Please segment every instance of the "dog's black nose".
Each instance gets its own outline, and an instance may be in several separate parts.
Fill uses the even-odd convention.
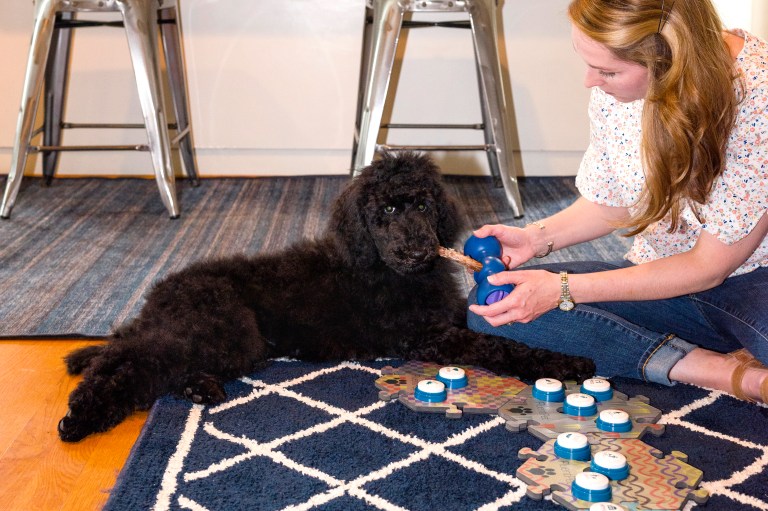
[[[423,260],[427,255],[427,251],[425,250],[411,250],[409,254],[410,258],[414,260]]]

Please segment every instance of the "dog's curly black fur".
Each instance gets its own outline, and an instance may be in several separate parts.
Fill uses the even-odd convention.
[[[399,156],[385,155],[354,178],[335,202],[328,230],[320,240],[304,241],[279,253],[199,262],[156,283],[138,317],[116,330],[106,344],[79,349],[66,356],[68,372],[85,376],[69,398],[69,411],[57,427],[62,441],[77,441],[92,433],[106,431],[119,423],[135,410],[149,408],[158,397],[169,392],[183,395],[198,403],[215,404],[226,398],[222,382],[253,372],[274,357],[286,356],[312,361],[397,357],[438,363],[475,365],[528,380],[542,376],[581,380],[594,374],[593,361],[525,346],[503,338],[477,333],[466,328],[466,302],[456,278],[457,264],[438,257],[438,247],[454,245],[461,227],[455,202],[445,193],[437,167],[425,156],[405,152]]]

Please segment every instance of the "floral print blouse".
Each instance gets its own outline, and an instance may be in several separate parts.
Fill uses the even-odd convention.
[[[691,250],[703,229],[727,244],[733,244],[748,235],[768,208],[768,43],[744,31],[734,30],[746,41],[736,60],[744,85],[744,97],[740,104],[735,127],[727,144],[725,172],[716,180],[707,203],[700,206],[700,222],[689,205],[682,209],[681,219],[675,232],[667,233],[670,223],[668,218],[650,226],[635,237],[633,245],[625,257],[636,265]],[[592,202],[615,207],[627,207],[634,212],[645,183],[640,154],[641,122],[644,99],[622,104],[595,86],[591,93],[589,112],[591,128],[590,143],[581,163],[576,179],[576,185],[581,195]],[[755,252],[732,275],[739,275],[768,265],[768,238],[765,238]]]

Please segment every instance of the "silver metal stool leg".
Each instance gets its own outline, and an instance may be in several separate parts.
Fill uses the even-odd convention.
[[[490,149],[488,153],[489,164],[493,175],[500,177],[508,202],[512,208],[514,217],[522,217],[523,207],[517,183],[517,172],[512,151],[512,142],[510,121],[511,117],[507,105],[497,43],[496,4],[495,0],[470,0],[468,4],[481,90],[481,96],[486,142]]]
[[[367,94],[367,89],[366,85],[370,66],[372,40],[371,35],[371,23],[367,22],[371,14],[371,9],[366,6],[365,11],[365,17],[363,25],[363,42],[361,52],[361,64],[359,70],[356,115],[354,128],[353,140],[352,157],[350,167],[354,176],[356,168],[355,161],[358,153],[360,132],[363,112],[365,109],[365,102]]]
[[[34,0],[35,20],[11,165],[0,209],[0,216],[8,219],[19,190],[28,153],[43,152],[43,174],[47,183],[53,178],[59,151],[137,150],[149,152],[161,198],[171,217],[176,218],[179,214],[170,149],[178,143],[184,167],[193,185],[198,183],[190,121],[185,74],[178,23],[178,0]],[[144,120],[142,124],[64,123],[63,117],[72,27],[105,26],[123,27],[126,34]],[[79,128],[142,128],[146,130],[148,143],[137,145],[93,145],[61,146],[62,129]],[[164,100],[160,48],[158,36],[162,37],[176,118],[177,136],[171,141]],[[79,20],[74,17],[79,12],[120,13],[123,21]],[[45,114],[42,128],[33,128],[43,82],[45,90]],[[31,145],[31,139],[42,130],[43,145]]]
[[[168,123],[166,117],[162,92],[161,73],[157,43],[158,25],[156,3],[152,0],[119,0],[118,5],[123,16],[129,48],[135,75],[148,138],[149,148],[155,172],[156,180],[162,200],[172,218],[179,217],[179,208],[176,196],[174,171],[171,164],[170,143],[167,129]]]
[[[365,25],[356,124],[352,155],[352,175],[356,175],[373,160],[377,147],[392,150],[414,149],[429,150],[486,150],[493,181],[501,181],[507,200],[517,218],[523,215],[523,207],[517,184],[517,175],[512,147],[512,121],[505,91],[497,42],[496,16],[497,0],[422,0],[418,2],[403,0],[368,0],[367,15],[372,15],[372,22]],[[475,52],[485,142],[484,146],[408,146],[376,145],[379,133],[399,37],[403,24],[404,13],[413,11],[433,12],[465,12],[469,14],[469,22],[422,23],[406,22],[410,26],[442,26],[456,28],[471,28]],[[480,125],[440,125],[390,124],[390,128],[404,127],[415,128],[421,127],[479,129]]]
[[[49,58],[45,76],[44,89],[44,118],[43,145],[48,147],[61,145],[62,124],[64,103],[68,73],[72,33],[72,29],[63,25],[74,19],[74,14],[70,12],[61,12],[56,15],[56,22],[54,26]],[[52,181],[59,158],[59,151],[42,151],[42,167],[45,184],[50,185]]]
[[[194,186],[199,184],[198,175],[194,153],[194,146],[190,123],[189,104],[186,86],[187,81],[181,42],[178,14],[178,8],[174,7],[160,10],[160,22],[161,36],[164,48],[169,82],[176,120],[178,145],[185,171]]]
[[[365,74],[361,74],[363,94],[362,99],[362,107],[359,111],[359,123],[356,129],[356,141],[352,169],[355,176],[374,159],[377,137],[380,127],[398,40],[402,24],[404,9],[398,0],[375,0],[376,6],[373,10],[373,23],[365,29],[370,30],[367,54],[363,59],[367,64]]]
[[[52,0],[40,0],[36,5],[34,27],[23,88],[20,111],[18,116],[14,146],[11,159],[10,169],[0,209],[0,217],[8,219],[20,187],[26,162],[40,95],[44,79],[55,19],[55,9]]]

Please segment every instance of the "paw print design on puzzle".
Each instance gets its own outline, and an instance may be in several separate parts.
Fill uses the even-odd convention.
[[[550,492],[555,502],[573,511],[585,509],[622,509],[634,511],[680,511],[688,501],[692,500],[699,504],[705,503],[709,496],[707,491],[698,487],[702,479],[702,471],[685,463],[687,456],[677,450],[667,455],[636,438],[591,437],[589,443],[582,433],[564,433],[556,439],[547,441],[537,451],[527,448],[519,450],[519,457],[526,460],[517,470],[517,477],[526,483],[528,497],[539,501]],[[579,450],[585,446],[589,448],[588,459],[584,459]],[[607,504],[598,506],[599,501]]]
[[[523,390],[499,409],[499,415],[505,419],[507,429],[514,432],[527,430],[542,441],[550,440],[565,432],[579,432],[591,437],[595,435],[617,438],[640,438],[648,432],[660,437],[665,427],[656,423],[662,412],[650,405],[646,397],[638,396],[628,399],[625,394],[612,390],[606,379],[594,378],[586,381],[580,386],[573,382],[564,383],[553,379],[543,378]]]
[[[482,368],[465,366],[445,367],[437,364],[414,361],[410,361],[399,367],[395,368],[388,366],[382,368],[381,377],[376,380],[375,385],[380,390],[379,395],[380,400],[389,401],[396,398],[412,410],[421,412],[444,413],[449,418],[459,418],[465,413],[484,414],[497,414],[499,408],[528,386],[515,378],[498,376],[491,372]]]

